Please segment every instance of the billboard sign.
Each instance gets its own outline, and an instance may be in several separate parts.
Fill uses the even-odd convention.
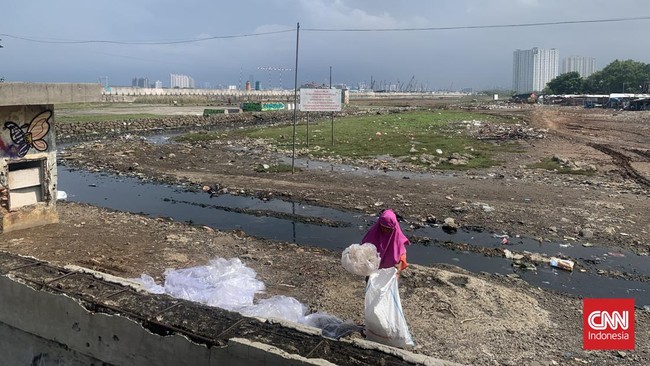
[[[300,111],[310,112],[323,111],[331,111],[329,112],[341,111],[341,89],[312,89],[300,88]]]

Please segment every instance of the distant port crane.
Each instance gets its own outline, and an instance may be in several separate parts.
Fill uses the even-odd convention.
[[[282,72],[285,71],[292,71],[292,69],[290,68],[275,67],[267,66],[262,66],[257,68],[259,70],[268,71],[268,89],[272,88],[271,76],[271,72],[278,72],[279,74],[279,85],[280,89],[285,89],[283,88],[282,79]]]

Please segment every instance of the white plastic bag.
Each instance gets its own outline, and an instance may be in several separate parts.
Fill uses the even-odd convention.
[[[348,271],[354,274],[362,276],[368,276],[379,268],[380,258],[376,248],[372,243],[365,243],[361,245],[357,244],[352,244],[343,251],[341,261],[343,267]]]
[[[57,190],[57,200],[63,200],[63,201],[67,200],[67,193],[65,191]]]
[[[385,269],[380,269],[372,273],[369,277],[366,289],[365,298],[365,314],[366,338],[369,340],[392,346],[403,348],[414,345],[406,320],[403,313],[399,294],[397,278],[397,269],[393,267]]]

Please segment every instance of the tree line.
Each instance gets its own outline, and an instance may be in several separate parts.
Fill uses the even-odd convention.
[[[570,72],[562,74],[551,80],[543,91],[544,94],[600,94],[623,93],[649,93],[648,88],[650,81],[650,64],[645,63],[632,60],[615,60],[601,70],[594,73],[586,78],[582,78],[578,72]]]

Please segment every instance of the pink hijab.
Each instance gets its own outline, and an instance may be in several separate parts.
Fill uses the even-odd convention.
[[[384,211],[362,239],[362,243],[371,243],[375,245],[380,256],[380,263],[379,268],[389,268],[399,263],[401,256],[406,253],[405,245],[410,245],[410,242],[402,232],[395,213],[389,209]],[[391,231],[387,233],[383,232],[381,226],[391,228]]]

